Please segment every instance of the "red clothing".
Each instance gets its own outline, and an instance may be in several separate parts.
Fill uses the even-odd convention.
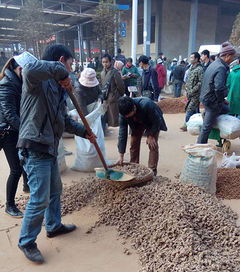
[[[165,87],[164,86],[166,83],[166,68],[161,64],[157,64],[156,69],[158,76],[158,80],[159,86],[161,89]]]

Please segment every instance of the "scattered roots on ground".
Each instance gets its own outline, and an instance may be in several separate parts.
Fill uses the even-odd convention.
[[[128,188],[124,190],[120,190],[93,177],[89,177],[64,189],[62,197],[62,215],[70,213],[90,204],[98,208],[100,216],[96,226],[103,224],[116,227],[120,236],[131,241],[131,246],[137,251],[142,267],[141,272],[208,272],[213,271],[240,272],[240,230],[236,225],[236,214],[215,197],[194,186],[171,181],[163,177],[156,177],[153,181],[144,186]]]

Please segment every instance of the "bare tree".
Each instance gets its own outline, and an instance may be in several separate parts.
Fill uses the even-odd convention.
[[[19,16],[17,18],[18,22],[17,27],[18,25],[18,34],[22,42],[26,42],[27,48],[32,47],[36,56],[41,57],[42,45],[40,42],[41,40],[45,40],[49,38],[53,32],[53,28],[52,27],[51,22],[47,22],[43,12],[41,12],[41,2],[37,0],[26,0],[23,7],[21,8]]]
[[[100,50],[100,51],[102,55],[102,50],[104,50],[113,56],[114,52],[114,33],[116,32],[118,36],[117,39],[119,43],[120,41],[120,37],[118,32],[119,24],[118,20],[117,19],[119,15],[119,11],[115,5],[113,0],[100,0],[99,4],[96,10],[96,16],[94,19],[94,35],[99,42]]]
[[[232,30],[231,36],[230,37],[230,41],[231,41],[233,45],[238,46],[240,46],[240,12],[236,17]]]

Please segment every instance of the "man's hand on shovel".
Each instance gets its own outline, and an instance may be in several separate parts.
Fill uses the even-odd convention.
[[[63,80],[59,81],[59,83],[63,89],[64,88],[67,89],[72,90],[71,80],[70,77],[68,77]]]
[[[85,134],[86,139],[87,139],[92,143],[94,144],[96,141],[97,137],[93,132],[90,136],[86,131],[86,136]]]

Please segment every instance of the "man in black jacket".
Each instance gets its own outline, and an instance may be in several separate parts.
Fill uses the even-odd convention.
[[[174,88],[174,97],[180,97],[181,95],[182,87],[184,80],[185,71],[186,67],[185,66],[186,64],[184,60],[182,60],[178,66],[171,72],[170,77],[170,82],[173,82]]]
[[[37,60],[26,65],[23,70],[23,87],[20,112],[20,125],[18,145],[19,151],[19,156],[28,177],[28,182],[30,189],[30,199],[25,210],[20,237],[18,245],[28,259],[36,263],[43,263],[44,259],[35,242],[41,230],[43,219],[45,216],[45,226],[47,233],[47,237],[51,238],[55,236],[73,231],[77,227],[74,225],[62,225],[61,220],[60,197],[62,189],[62,185],[57,162],[57,153],[59,141],[64,130],[78,136],[87,138],[94,142],[94,136],[90,137],[88,136],[84,127],[70,118],[67,114],[65,100],[65,88],[70,88],[71,84],[69,76],[70,67],[72,63],[72,56],[69,50],[63,45],[53,45],[46,48],[42,61]]]
[[[124,154],[126,150],[127,139],[128,135],[128,124],[131,129],[130,159],[130,162],[139,163],[140,148],[141,140],[144,132],[146,132],[147,138],[147,142],[150,151],[149,156],[148,167],[152,169],[155,175],[157,174],[157,168],[159,156],[158,139],[159,134],[160,130],[167,131],[167,128],[163,116],[161,109],[158,105],[148,98],[139,98],[121,97],[118,104],[119,105],[120,119],[119,123],[120,123],[118,143],[118,148],[120,156],[119,164],[122,164],[124,159]]]
[[[159,88],[158,79],[158,75],[155,69],[150,66],[149,63],[149,58],[146,56],[143,55],[139,57],[139,66],[143,69],[142,78],[142,91],[141,89],[142,96],[147,97],[157,102],[160,94],[161,89]]]
[[[201,60],[203,68],[204,73],[205,72],[210,64],[211,64],[210,59],[210,54],[209,50],[203,50],[201,53]]]
[[[200,134],[198,138],[198,143],[207,143],[208,141],[209,134],[215,123],[218,115],[223,114],[228,112],[227,102],[226,102],[225,98],[227,95],[228,90],[226,84],[227,77],[229,69],[229,65],[234,59],[236,52],[233,46],[228,42],[226,42],[221,45],[220,57],[216,60],[209,66],[204,74],[203,81],[201,89],[200,100],[205,108],[205,113],[203,122],[203,126]]]

